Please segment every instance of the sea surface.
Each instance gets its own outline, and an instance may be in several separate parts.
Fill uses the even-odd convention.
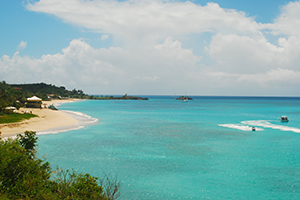
[[[89,173],[94,176],[102,177],[106,175],[116,178],[122,184],[120,200],[169,199],[300,199],[300,98],[274,97],[195,97],[188,102],[177,101],[171,96],[147,96],[149,101],[111,100],[88,100],[62,104],[57,107],[61,110],[67,110],[82,118],[83,123],[76,127],[66,129],[39,133],[38,149],[39,157],[45,157],[52,165],[53,170],[56,166],[66,169],[73,169],[79,172]],[[282,115],[289,117],[290,121],[284,123],[279,120]],[[252,126],[256,127],[256,131],[252,131]]]

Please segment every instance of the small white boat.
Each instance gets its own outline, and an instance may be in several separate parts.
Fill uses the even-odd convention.
[[[280,120],[283,122],[288,122],[289,121],[287,117],[288,116],[281,116]]]
[[[186,98],[181,102],[188,102],[188,98]]]
[[[252,131],[256,131],[256,129],[253,125],[252,130]]]

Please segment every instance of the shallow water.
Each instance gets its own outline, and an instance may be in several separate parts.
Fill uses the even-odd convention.
[[[149,96],[150,101],[103,101],[91,100],[62,104],[59,109],[83,113],[99,120],[97,123],[78,130],[73,130],[57,134],[39,135],[39,157],[45,156],[50,161],[53,167],[57,166],[69,169],[74,169],[79,172],[85,172],[101,177],[105,174],[115,176],[122,183],[120,199],[268,199],[298,199],[300,192],[300,147],[299,143],[300,135],[300,98],[274,98],[194,97],[193,101],[185,102],[177,101],[170,97]],[[286,115],[291,120],[287,123],[282,123],[279,119],[281,115]],[[256,127],[258,131],[251,131],[252,126]]]

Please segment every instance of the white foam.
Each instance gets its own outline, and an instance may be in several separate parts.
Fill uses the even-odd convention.
[[[254,126],[258,126],[266,128],[270,128],[279,130],[284,131],[291,131],[296,133],[300,133],[300,129],[299,128],[291,127],[280,125],[273,124],[268,121],[264,120],[252,120],[250,121],[244,121],[240,123],[245,124],[246,124]]]
[[[82,122],[83,120],[85,124],[95,123],[99,120],[95,118],[93,118],[90,116],[80,112],[70,111],[66,110],[62,110],[66,113],[69,114],[73,117],[81,121]]]
[[[62,127],[51,129],[49,129],[45,131],[40,131],[35,134],[39,135],[54,134],[56,134],[69,131],[74,130],[80,129],[85,127],[83,126],[70,126],[68,127]]]
[[[73,101],[74,100],[61,100],[63,101],[58,101],[54,103],[53,102],[53,106],[58,107],[63,104],[68,103],[79,102],[77,100]],[[82,101],[81,99],[80,101]]]
[[[220,124],[218,125],[224,127],[229,128],[236,129],[244,131],[252,131],[252,126],[248,126],[235,124]],[[263,131],[263,129],[261,128],[256,128],[256,131]]]
[[[73,111],[61,110],[62,111],[74,118],[78,120],[78,122],[74,125],[68,126],[64,126],[50,129],[43,131],[39,131],[38,130],[37,135],[54,134],[57,134],[62,132],[66,132],[71,130],[75,130],[83,128],[88,125],[94,124],[94,123],[98,122],[98,119],[92,117],[83,113]]]

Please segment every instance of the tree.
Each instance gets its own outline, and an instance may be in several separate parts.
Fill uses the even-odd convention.
[[[29,157],[25,149],[21,146],[18,140],[9,139],[4,141],[0,140],[0,184],[0,189],[1,195],[3,195],[8,199],[45,199],[44,195],[51,193],[50,189],[48,185],[51,183],[50,178],[51,173],[50,166],[48,162],[43,163],[43,160],[38,159],[34,157]]]
[[[22,147],[31,155],[35,153],[34,152],[36,144],[38,138],[36,136],[36,132],[32,131],[26,131],[25,130],[24,135],[20,134],[17,135],[17,138]]]
[[[106,185],[104,191],[102,186],[103,180],[99,182],[97,177],[94,177],[88,174],[79,173],[61,170],[52,171],[50,167],[50,163],[37,158],[35,149],[37,140],[36,133],[32,131],[26,131],[24,135],[18,135],[16,139],[11,139],[3,140],[0,138],[0,199],[47,200],[73,199],[100,200],[115,200],[119,195],[119,186],[120,184],[114,181],[107,181],[111,185]],[[56,174],[56,178],[50,177]]]

